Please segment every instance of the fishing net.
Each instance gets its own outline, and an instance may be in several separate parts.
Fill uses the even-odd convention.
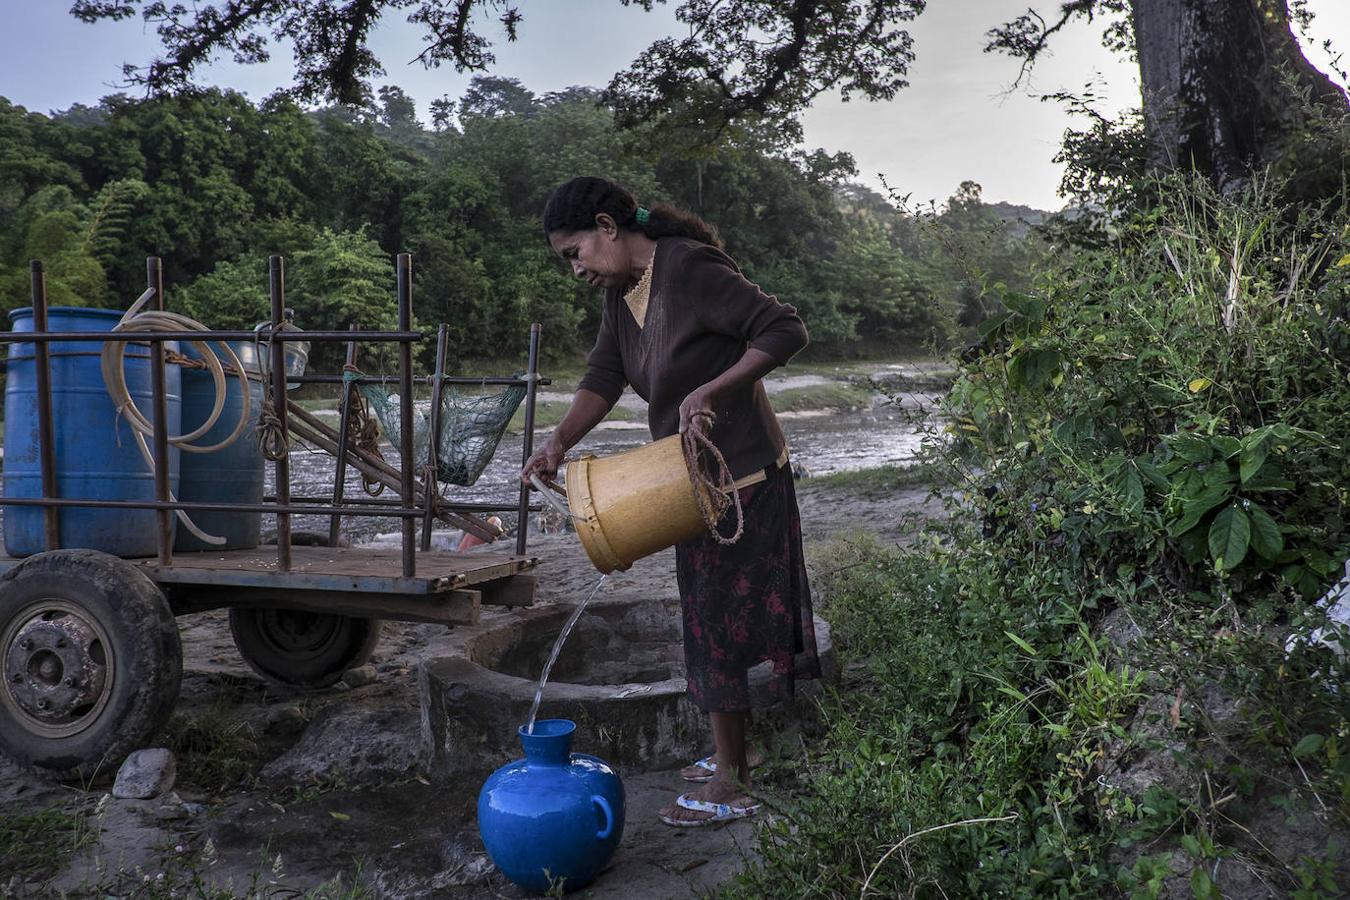
[[[443,387],[437,446],[437,478],[442,482],[465,486],[473,485],[489,463],[508,424],[526,394],[525,385],[511,385],[498,392],[486,393],[479,389],[460,390],[457,386]],[[397,451],[401,444],[400,396],[377,385],[359,384],[358,389],[378,419],[385,435]],[[426,461],[430,429],[430,404],[425,409],[415,404],[413,412],[413,452],[415,460]]]

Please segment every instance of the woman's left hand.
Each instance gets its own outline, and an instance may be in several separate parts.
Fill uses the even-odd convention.
[[[683,433],[691,428],[700,434],[706,435],[710,431],[715,418],[713,407],[715,395],[708,385],[703,385],[690,393],[681,404],[679,408],[680,419],[679,432]]]

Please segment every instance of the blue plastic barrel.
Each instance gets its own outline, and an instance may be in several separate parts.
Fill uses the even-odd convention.
[[[137,446],[132,427],[118,415],[105,387],[100,367],[101,343],[53,342],[49,344],[57,494],[64,498],[124,500],[154,500],[154,479]],[[34,345],[14,342],[9,347],[5,401],[3,481],[5,497],[42,497]],[[94,549],[123,557],[153,556],[157,553],[156,516],[153,510],[67,508],[60,510],[60,541],[62,548]],[[43,511],[37,507],[6,507],[2,518],[6,553],[19,558],[45,549]],[[114,310],[54,307],[48,311],[49,331],[111,331],[123,314]],[[149,345],[133,344],[127,347],[125,366],[127,386],[138,407],[149,417],[154,414]],[[171,435],[179,432],[181,421],[180,367],[166,366],[167,427]],[[31,307],[10,311],[14,333],[34,330]],[[179,451],[170,447],[170,486],[176,491],[179,480]],[[164,342],[167,348],[176,349],[174,342]]]
[[[229,446],[208,454],[185,452],[182,457],[179,499],[186,501],[260,504],[264,493],[265,461],[257,441],[256,428],[262,403],[262,384],[251,380],[249,425],[243,434]],[[226,538],[225,544],[207,544],[179,524],[174,550],[189,551],[244,549],[258,546],[261,538],[262,513],[203,511],[190,513],[193,522],[207,534]],[[183,433],[193,432],[206,421],[215,403],[215,383],[209,371],[188,366],[182,372],[183,404],[182,413]],[[204,446],[216,444],[228,437],[237,426],[243,403],[243,388],[236,375],[227,375],[225,406],[212,428],[192,443]],[[231,344],[247,371],[257,372],[255,348],[251,341]],[[182,352],[188,358],[199,358],[193,346],[185,343]],[[211,346],[224,363],[230,362],[217,347]]]

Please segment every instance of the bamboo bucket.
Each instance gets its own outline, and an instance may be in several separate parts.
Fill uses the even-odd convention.
[[[589,559],[602,574],[628,568],[637,560],[691,538],[707,530],[686,465],[680,435],[674,435],[628,451],[605,457],[587,455],[567,463],[564,470],[568,511]]]

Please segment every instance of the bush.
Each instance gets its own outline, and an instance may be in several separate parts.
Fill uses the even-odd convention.
[[[1271,851],[1252,834],[1266,810],[1317,809],[1324,835],[1350,825],[1344,672],[1323,647],[1284,650],[1285,637],[1318,618],[1311,600],[1329,587],[1350,547],[1346,524],[1350,462],[1350,372],[1344,347],[1350,219],[1327,221],[1253,197],[1226,202],[1196,184],[1160,184],[1164,203],[1128,225],[1112,248],[1066,252],[1026,296],[1007,296],[950,394],[947,434],[931,442],[929,462],[957,515],[930,526],[929,540],[898,551],[854,541],[829,553],[855,559],[818,583],[848,677],[822,704],[826,733],[798,767],[802,778],[772,802],[782,815],[760,832],[761,859],[728,892],[748,896],[1089,896],[1122,892],[1153,897],[1178,878],[1198,896],[1212,895],[1218,860],[1232,858],[1279,889],[1318,897],[1339,864],[1324,844],[1297,860]],[[1139,627],[1133,639],[1101,626],[1114,610]]]

